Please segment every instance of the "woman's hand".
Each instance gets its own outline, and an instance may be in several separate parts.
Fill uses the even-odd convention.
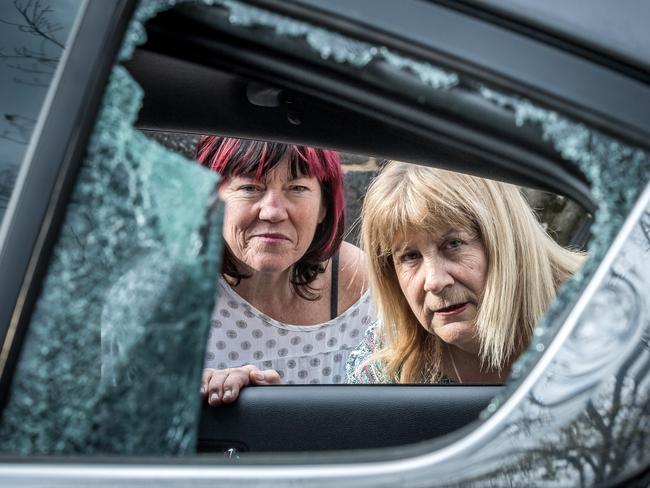
[[[201,391],[201,395],[206,398],[211,406],[217,406],[223,403],[231,403],[237,399],[241,388],[249,385],[262,385],[281,384],[281,379],[278,373],[272,369],[265,370],[263,371],[252,365],[246,365],[238,368],[216,369],[206,368],[203,372]]]

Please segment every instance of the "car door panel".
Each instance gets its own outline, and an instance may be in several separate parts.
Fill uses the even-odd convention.
[[[232,448],[242,451],[258,452],[267,451],[271,452],[313,450],[361,449],[404,445],[445,435],[478,419],[480,413],[500,390],[501,386],[425,385],[290,385],[251,387],[244,389],[235,403],[216,407],[203,406],[199,431],[198,452],[220,452]]]

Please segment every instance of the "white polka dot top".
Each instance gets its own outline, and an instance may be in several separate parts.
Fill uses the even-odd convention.
[[[220,369],[252,364],[261,369],[276,369],[285,384],[343,383],[345,378],[345,365],[349,354],[360,342],[367,327],[376,319],[368,290],[363,294],[358,301],[338,317],[322,324],[304,326],[283,324],[262,313],[237,294],[225,280],[219,277],[217,299],[212,317],[205,362],[205,367]]]

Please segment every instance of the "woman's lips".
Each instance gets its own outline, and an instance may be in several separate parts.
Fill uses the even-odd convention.
[[[469,302],[462,303],[443,308],[435,311],[434,314],[435,315],[447,317],[457,315],[463,313],[469,305]]]
[[[267,233],[265,234],[259,234],[252,236],[262,240],[266,243],[273,244],[284,242],[289,240],[288,237],[282,234],[274,233]]]

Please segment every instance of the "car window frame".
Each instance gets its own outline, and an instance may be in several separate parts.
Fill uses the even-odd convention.
[[[31,311],[36,299],[71,189],[84,154],[112,65],[122,41],[123,36],[137,0],[118,0],[114,2],[95,2],[84,0],[48,94],[48,102],[39,116],[39,124],[23,162],[22,180],[13,193],[1,228],[0,241],[0,288],[3,298],[0,304],[0,410],[6,401],[11,380]]]
[[[353,37],[364,38],[382,44],[389,38],[391,44],[415,56],[424,55],[437,65],[440,59],[454,71],[481,79],[509,93],[516,94],[588,124],[594,128],[648,150],[650,146],[650,114],[639,107],[650,105],[650,86],[616,70],[617,65],[606,65],[598,60],[582,58],[573,48],[565,43],[550,44],[542,37],[529,37],[507,23],[500,23],[485,15],[481,9],[465,8],[447,0],[405,0],[402,8],[395,12],[389,0],[356,0],[353,7],[346,7],[346,0],[288,0],[281,5],[275,4],[275,0],[256,0],[256,4],[330,28]],[[427,18],[436,20],[435,27],[422,20]],[[416,20],[411,26],[408,22],[409,14]],[[517,46],[517,51],[502,48]],[[563,72],[567,76],[555,76]],[[465,35],[470,30],[473,36]]]

